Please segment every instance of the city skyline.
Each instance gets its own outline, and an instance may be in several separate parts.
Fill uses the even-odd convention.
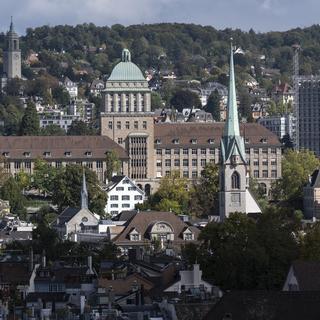
[[[60,0],[27,0],[22,2],[15,0],[2,0],[0,16],[0,32],[7,31],[10,21],[10,16],[14,17],[16,29],[20,34],[24,34],[26,28],[47,25],[72,24],[93,23],[100,26],[118,24],[128,25],[146,23],[177,22],[192,23],[204,25],[210,25],[218,29],[231,28],[239,28],[246,31],[252,28],[257,32],[276,31],[283,31],[298,27],[306,27],[318,22],[317,12],[320,8],[320,3],[315,0],[307,0],[303,2],[295,0],[230,0],[226,1],[218,0],[201,0],[197,2],[189,0],[139,0],[135,1],[127,0],[116,1],[112,0],[71,0],[67,2]]]

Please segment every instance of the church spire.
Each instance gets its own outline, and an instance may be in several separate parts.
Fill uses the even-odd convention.
[[[83,172],[83,178],[81,192],[81,209],[88,209],[88,194],[87,190],[86,181],[85,172]]]
[[[236,136],[240,136],[239,124],[238,113],[237,102],[236,91],[235,80],[234,69],[233,52],[232,37],[231,40],[231,48],[230,57],[229,80],[228,100],[227,109],[227,119],[224,131],[224,136],[232,136],[232,137]]]
[[[13,16],[11,16],[10,30],[10,32],[14,32],[13,18]]]

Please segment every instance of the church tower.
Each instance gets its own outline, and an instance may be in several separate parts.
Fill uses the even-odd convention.
[[[245,154],[245,150],[244,141],[240,134],[236,93],[233,56],[233,49],[231,43],[231,50],[229,76],[228,102],[227,107],[227,117],[221,142],[221,153],[220,166],[219,185],[220,189],[219,200],[219,213],[221,221],[228,217],[233,212],[239,212],[248,213],[247,202],[248,195],[255,202],[247,189],[248,188],[247,173],[247,164]]]
[[[18,34],[14,31],[14,26],[11,18],[10,30],[8,32],[6,37],[7,39],[7,47],[5,52],[4,53],[4,60],[3,67],[4,75],[7,79],[20,78],[21,78],[21,52],[19,46],[19,38]]]

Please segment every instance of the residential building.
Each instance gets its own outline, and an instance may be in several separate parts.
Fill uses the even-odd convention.
[[[294,99],[294,92],[292,87],[287,83],[280,83],[274,87],[271,94],[271,98],[278,104],[283,104],[287,105],[288,104],[292,104]]]
[[[49,112],[39,113],[40,128],[45,128],[48,126],[52,125],[56,125],[67,132],[71,126],[74,121],[79,120],[81,118],[77,115],[67,115],[60,111],[55,111],[53,112]]]
[[[318,156],[320,156],[320,138],[319,140],[320,132],[320,76],[301,76],[297,78],[299,91],[296,96],[299,99],[296,103],[298,107],[297,113],[297,147],[301,149],[307,149],[314,152]]]
[[[113,176],[111,180],[107,185],[105,189],[107,193],[108,197],[108,201],[106,206],[105,211],[112,216],[116,216],[122,211],[131,210],[135,209],[136,204],[142,203],[145,199],[145,192],[135,184],[135,182],[126,176]]]
[[[2,164],[8,173],[15,175],[22,171],[32,174],[34,169],[34,164],[37,159],[42,159],[46,161],[52,166],[58,168],[66,165],[75,163],[87,167],[96,173],[100,182],[105,181],[106,161],[106,153],[112,151],[116,152],[121,164],[121,172],[128,176],[128,157],[126,151],[107,137],[103,136],[0,136],[0,154],[3,158]]]
[[[93,80],[90,86],[90,92],[93,96],[97,96],[101,95],[101,94],[105,87],[104,81],[103,81],[99,79],[94,79],[96,80]]]
[[[317,168],[309,178],[308,184],[303,188],[303,209],[304,217],[307,219],[319,219],[320,217],[320,172]]]
[[[213,92],[217,90],[221,98],[221,104],[225,106],[226,106],[227,102],[227,96],[228,94],[227,87],[217,82],[209,82],[199,88],[199,96],[201,103],[202,106],[205,106],[207,103],[208,99]]]
[[[282,139],[285,135],[289,135],[290,137],[294,139],[295,137],[296,129],[295,124],[296,126],[294,114],[288,113],[287,114],[281,115],[268,116],[258,119],[258,123],[265,127],[272,132],[277,135],[279,139]]]
[[[104,111],[101,115],[101,134],[107,136],[126,149],[130,158],[129,177],[135,180],[148,194],[150,189],[152,194],[157,188],[161,177],[168,175],[173,171],[178,170],[181,175],[191,180],[198,179],[204,166],[211,161],[218,163],[220,155],[220,142],[223,131],[224,123],[192,122],[184,123],[184,118],[179,122],[169,122],[169,117],[160,115],[160,119],[166,118],[164,122],[154,122],[158,115],[152,113],[149,101],[150,93],[147,82],[144,78],[142,73],[136,65],[132,63],[130,53],[124,49],[122,56],[122,61],[115,67],[107,81],[104,93]],[[240,132],[244,140],[248,163],[249,175],[257,179],[268,194],[272,182],[281,177],[281,151],[282,145],[276,135],[257,123],[245,123],[240,125]],[[141,95],[146,104],[142,105]],[[141,102],[139,107],[137,99]]]
[[[67,77],[66,76],[62,84],[65,89],[66,89],[69,94],[71,99],[77,98],[78,94],[78,87],[76,83],[72,81]]]
[[[233,48],[231,47],[228,94],[227,115],[227,119],[224,128],[222,138],[220,141],[220,148],[221,154],[219,164],[220,164],[219,175],[219,211],[220,219],[223,220],[229,217],[230,213],[234,212],[253,213],[261,213],[261,210],[252,196],[249,190],[249,184],[247,170],[247,164],[244,140],[240,133],[236,95],[236,91],[234,71],[233,52]]]

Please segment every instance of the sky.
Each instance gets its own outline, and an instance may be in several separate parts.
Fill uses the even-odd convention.
[[[230,28],[239,28],[246,31],[252,28],[257,32],[274,31],[283,31],[298,27],[305,27],[319,23],[320,0],[0,0],[0,32],[6,32],[11,21],[9,16],[13,16],[15,28],[20,34],[24,33],[26,28],[47,25],[52,26],[60,24],[74,25],[89,22],[102,26],[119,23],[124,25],[139,24],[143,23],[176,22],[192,23],[204,25],[210,25],[218,29]]]

